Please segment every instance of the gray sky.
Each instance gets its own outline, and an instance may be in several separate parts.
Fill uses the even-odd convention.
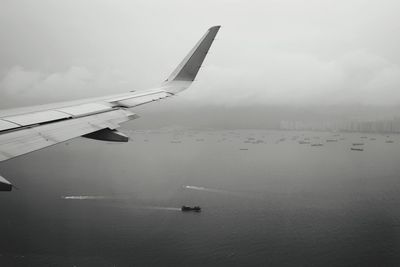
[[[206,30],[210,26],[219,24],[223,26],[199,76],[192,88],[181,95],[178,101],[200,106],[206,105],[227,106],[280,105],[304,106],[311,105],[386,105],[391,106],[400,104],[400,16],[400,1],[390,0],[253,0],[205,0],[201,1],[183,0],[160,1],[102,0],[39,0],[1,0],[0,5],[0,104],[7,108],[15,105],[43,103],[155,87],[163,81]]]

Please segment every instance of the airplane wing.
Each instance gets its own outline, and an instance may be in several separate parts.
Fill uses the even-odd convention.
[[[131,109],[137,106],[149,103],[173,96],[189,87],[195,78],[220,27],[214,26],[209,29],[188,54],[159,88],[89,99],[11,110],[0,110],[0,162],[81,136],[93,139],[120,142],[128,142],[128,137],[124,134],[116,130],[122,123],[139,117]],[[13,185],[0,175],[0,191],[12,191]]]

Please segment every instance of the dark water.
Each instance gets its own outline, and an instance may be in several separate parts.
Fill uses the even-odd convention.
[[[133,141],[126,144],[113,144],[80,139],[0,164],[1,174],[13,181],[20,189],[14,192],[0,194],[0,266],[400,266],[400,137],[380,135],[349,134],[282,132],[250,130],[242,131],[177,131],[130,132]],[[204,210],[200,213],[183,213],[178,209],[182,205],[200,205]],[[349,148],[356,142],[363,142],[364,151],[353,151]],[[298,144],[301,140],[312,144]],[[324,146],[310,146],[318,142]],[[338,142],[325,142],[333,138]]]

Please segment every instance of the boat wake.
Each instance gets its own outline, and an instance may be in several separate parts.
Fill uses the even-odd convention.
[[[107,196],[96,196],[84,195],[80,195],[78,196],[62,196],[61,198],[65,200],[124,200],[129,199],[125,197]],[[159,210],[170,211],[181,211],[181,208],[173,207],[152,206],[144,206],[142,207],[133,207],[136,209]]]
[[[200,186],[186,185],[182,187],[185,189],[200,191],[213,193],[220,194],[228,195],[233,196],[245,198],[258,198],[254,193],[242,192],[234,191],[230,191],[221,189],[202,187]]]
[[[94,196],[85,195],[81,196],[63,196],[60,198],[67,200],[109,200],[124,199],[120,197],[108,196]]]
[[[203,191],[216,193],[233,194],[235,193],[230,191],[224,190],[219,189],[211,188],[202,187],[198,186],[187,185],[183,187],[186,189],[195,190],[199,191]]]
[[[148,207],[143,207],[143,209],[161,210],[172,211],[181,211],[181,208],[171,207],[165,207],[155,206],[152,206]]]

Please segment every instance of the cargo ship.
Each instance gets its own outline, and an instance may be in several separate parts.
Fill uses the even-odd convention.
[[[182,206],[181,209],[181,211],[191,211],[200,212],[201,210],[202,209],[198,206],[191,207],[189,206]]]

